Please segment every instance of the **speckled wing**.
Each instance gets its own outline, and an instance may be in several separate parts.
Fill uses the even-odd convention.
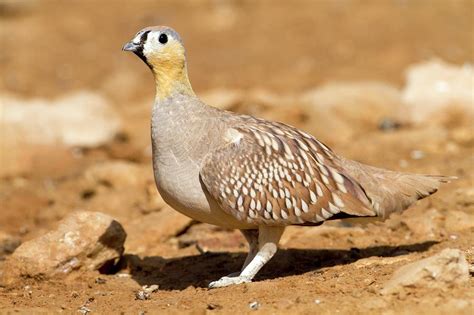
[[[345,173],[337,163],[337,156],[326,146],[310,135],[289,126],[279,123],[272,123],[255,119],[225,130],[223,145],[206,156],[201,166],[201,179],[211,196],[216,199],[222,209],[242,221],[254,224],[283,225],[296,224],[316,224],[332,218],[359,216],[376,216],[371,203],[360,185]]]

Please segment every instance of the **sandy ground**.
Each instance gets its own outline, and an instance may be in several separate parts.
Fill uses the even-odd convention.
[[[68,92],[87,89],[100,93],[108,99],[123,119],[122,131],[112,142],[94,149],[69,149],[58,146],[26,146],[20,149],[32,161],[25,170],[0,178],[0,230],[27,241],[53,228],[62,217],[77,209],[102,211],[116,217],[124,226],[128,234],[124,258],[119,268],[106,274],[95,272],[76,272],[64,279],[43,281],[28,280],[14,287],[0,287],[0,312],[75,312],[83,306],[95,313],[143,312],[196,313],[255,313],[248,305],[255,302],[260,313],[372,314],[423,313],[472,314],[474,279],[464,285],[442,289],[416,288],[404,294],[384,296],[379,291],[398,267],[448,248],[462,249],[471,265],[474,261],[472,216],[474,212],[473,157],[474,141],[470,122],[451,114],[432,124],[413,125],[405,124],[390,133],[381,131],[369,112],[353,117],[355,132],[340,138],[338,132],[318,133],[319,120],[302,105],[272,106],[271,102],[236,102],[231,109],[287,122],[310,131],[345,156],[368,164],[412,172],[457,175],[459,179],[400,215],[396,214],[387,221],[360,226],[337,221],[314,228],[289,228],[283,238],[281,250],[256,278],[254,283],[213,290],[206,289],[208,282],[239,269],[245,257],[246,245],[239,233],[188,221],[178,216],[168,222],[163,202],[154,189],[149,150],[149,114],[153,91],[151,76],[138,59],[120,52],[120,48],[138,29],[151,24],[171,24],[183,35],[188,51],[190,76],[196,91],[204,94],[211,89],[247,91],[262,90],[273,95],[294,95],[328,82],[374,80],[401,87],[404,81],[404,71],[410,64],[435,57],[460,65],[474,60],[472,20],[474,7],[471,1],[303,1],[292,2],[210,1],[169,2],[141,1],[71,1],[66,5],[59,1],[0,1],[0,35],[3,47],[0,51],[0,93],[29,97],[53,98]],[[159,290],[147,301],[136,300],[135,295],[142,285],[159,284]],[[103,178],[94,175],[96,165],[112,168]]]

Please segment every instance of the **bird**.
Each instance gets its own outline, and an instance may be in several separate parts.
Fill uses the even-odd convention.
[[[209,289],[251,282],[260,269],[277,253],[279,241],[286,227],[291,225],[317,226],[328,220],[367,217],[386,217],[392,213],[403,211],[415,202],[436,192],[441,184],[448,182],[455,177],[403,173],[369,166],[340,156],[325,144],[306,132],[286,124],[214,108],[201,101],[193,91],[188,75],[185,47],[179,34],[170,26],[154,26],[141,29],[122,49],[134,53],[147,65],[153,74],[156,91],[151,116],[152,160],[155,181],[160,195],[171,207],[194,220],[241,231],[249,246],[249,251],[241,270],[209,283]]]

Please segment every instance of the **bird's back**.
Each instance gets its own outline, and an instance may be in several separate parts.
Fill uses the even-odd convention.
[[[450,178],[446,177],[400,173],[368,166],[340,157],[320,141],[292,126],[241,115],[226,115],[225,120],[226,128],[222,129],[219,137],[226,139],[220,147],[206,155],[200,174],[206,187],[224,210],[241,220],[256,224],[273,224],[278,225],[301,224],[305,225],[337,218],[376,216],[385,217],[392,212],[404,210],[416,201],[434,193],[442,182],[447,182]]]

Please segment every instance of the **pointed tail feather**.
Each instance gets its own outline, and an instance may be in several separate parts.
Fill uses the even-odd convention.
[[[452,180],[456,177],[427,175],[399,173],[387,171],[385,176],[388,181],[382,185],[386,188],[387,194],[384,200],[379,200],[379,205],[376,211],[379,216],[386,217],[393,212],[403,211],[417,201],[433,194],[438,191],[439,188],[442,183],[447,183]]]
[[[457,177],[449,176],[423,175],[417,174],[401,173],[369,166],[353,161],[347,160],[343,160],[341,164],[350,175],[357,180],[364,189],[366,194],[371,200],[373,208],[379,217],[387,217],[390,213],[403,211],[415,202],[428,196],[436,192],[442,183],[448,183]]]

